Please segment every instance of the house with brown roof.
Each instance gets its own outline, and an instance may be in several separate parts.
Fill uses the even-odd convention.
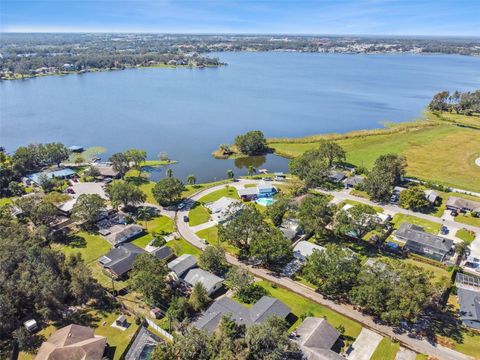
[[[102,360],[107,341],[105,337],[94,334],[94,329],[88,327],[72,324],[57,330],[51,335],[49,339],[42,344],[35,359],[38,360]]]

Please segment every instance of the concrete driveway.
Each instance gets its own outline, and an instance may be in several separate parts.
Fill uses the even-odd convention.
[[[347,352],[347,359],[352,360],[369,360],[380,342],[383,338],[382,336],[368,329],[363,328],[360,334],[356,339]]]
[[[416,353],[408,349],[401,347],[400,348],[396,355],[395,360],[415,360],[416,356]]]

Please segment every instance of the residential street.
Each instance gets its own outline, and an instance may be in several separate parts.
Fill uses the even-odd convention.
[[[336,303],[323,297],[323,296],[312,289],[289,278],[273,274],[269,271],[265,269],[252,267],[239,262],[234,256],[227,254],[227,259],[230,264],[246,268],[257,277],[262,278],[285,288],[327,307],[352,319],[360,323],[367,328],[376,332],[384,336],[388,336],[400,342],[403,346],[419,353],[423,353],[444,360],[456,360],[471,359],[470,357],[458,352],[440,345],[431,343],[426,340],[421,340],[412,338],[404,334],[396,334],[391,327],[375,323],[371,317],[363,314],[356,310],[351,305]],[[198,248],[203,249],[207,246],[192,230],[187,223],[183,221],[183,216],[188,215],[189,207],[187,206],[184,210],[178,211],[175,219],[178,233],[187,241]],[[204,196],[225,187],[225,185],[220,185],[199,192],[190,198],[192,203]],[[373,204],[372,202],[340,192],[331,194],[348,199]],[[230,186],[242,187],[246,184],[256,183],[256,180],[246,180],[242,179]],[[397,212],[402,212],[399,208],[387,205],[386,210]],[[433,218],[438,222],[442,220],[429,216],[428,219]],[[412,215],[412,212],[404,212]],[[480,231],[480,229],[475,228],[476,231]]]

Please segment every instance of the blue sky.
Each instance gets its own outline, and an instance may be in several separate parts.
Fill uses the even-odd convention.
[[[182,33],[272,33],[295,34],[343,34],[480,36],[480,0],[290,0],[107,0],[0,0],[0,31],[5,32],[139,32]]]

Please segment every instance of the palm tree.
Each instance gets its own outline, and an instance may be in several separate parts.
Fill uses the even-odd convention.
[[[169,167],[166,171],[166,176],[170,178],[173,176],[173,170],[170,168]]]
[[[248,175],[251,176],[255,174],[256,172],[256,170],[254,166],[253,165],[249,165],[248,168]]]
[[[230,179],[234,179],[235,175],[233,171],[234,170],[229,169],[228,171],[227,169],[227,177]]]
[[[193,174],[190,174],[187,178],[187,182],[189,185],[193,185],[195,184],[197,179],[196,178]]]
[[[151,217],[151,214],[148,208],[149,207],[143,206],[137,210],[137,218],[144,221],[144,226],[147,230],[148,233],[148,221]]]

